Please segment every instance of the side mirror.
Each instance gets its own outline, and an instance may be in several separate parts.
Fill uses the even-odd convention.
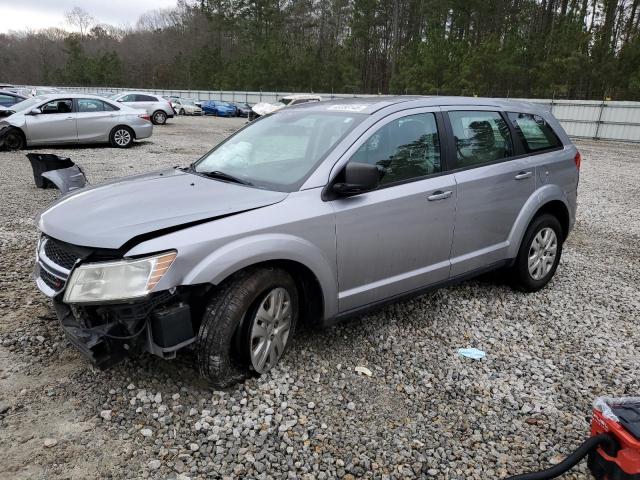
[[[333,184],[333,191],[340,196],[345,196],[354,195],[374,190],[378,187],[380,175],[378,168],[374,165],[354,162],[349,162],[345,168],[344,173],[344,182]]]
[[[32,115],[37,115],[42,114],[42,110],[39,108],[35,108],[30,111],[31,116]]]

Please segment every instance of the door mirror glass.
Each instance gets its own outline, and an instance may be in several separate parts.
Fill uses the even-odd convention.
[[[351,162],[346,165],[343,175],[344,181],[334,184],[333,189],[338,195],[345,196],[353,195],[377,189],[379,184],[380,172],[378,168],[374,165],[354,162]]]

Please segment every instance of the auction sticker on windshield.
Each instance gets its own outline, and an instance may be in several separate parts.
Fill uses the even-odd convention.
[[[330,106],[327,110],[336,111],[357,112],[360,112],[366,109],[368,105],[360,104],[350,104],[346,105],[334,105]]]

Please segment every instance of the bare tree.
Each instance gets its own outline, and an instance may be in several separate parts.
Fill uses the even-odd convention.
[[[95,23],[95,19],[85,10],[80,7],[76,6],[72,10],[65,13],[65,17],[68,23],[73,26],[79,28],[81,37],[84,37],[90,26]]]

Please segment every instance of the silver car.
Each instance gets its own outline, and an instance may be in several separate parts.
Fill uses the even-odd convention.
[[[164,125],[168,118],[174,118],[174,110],[172,104],[167,100],[161,96],[156,95],[145,92],[122,92],[109,96],[110,99],[120,103],[124,103],[136,109],[144,110],[150,115],[152,122],[156,125]]]
[[[39,145],[86,143],[110,143],[113,147],[124,148],[131,146],[135,140],[147,138],[152,135],[153,127],[149,115],[142,111],[138,111],[98,96],[83,94],[66,93],[32,97],[10,107],[15,113],[0,120],[0,146],[10,149],[19,149]]]
[[[519,289],[530,293],[545,287],[556,272],[565,240],[575,221],[580,154],[550,112],[529,104],[488,99],[399,97],[316,102],[284,109],[246,126],[188,167],[154,172],[84,189],[63,198],[40,215],[35,279],[41,291],[52,299],[63,329],[74,344],[98,366],[107,366],[138,350],[171,359],[180,348],[194,343],[200,371],[216,385],[227,385],[250,372],[263,373],[273,368],[284,353],[299,322],[328,325],[385,303],[501,268]]]

